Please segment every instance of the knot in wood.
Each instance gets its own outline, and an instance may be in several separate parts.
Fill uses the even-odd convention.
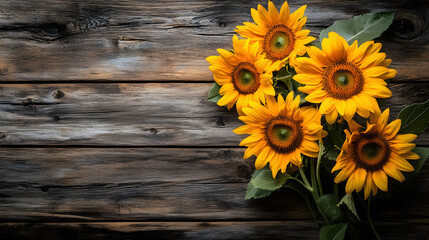
[[[402,39],[408,40],[412,40],[418,38],[423,35],[423,33],[427,28],[426,17],[424,13],[416,11],[408,11],[406,12],[397,12],[394,20],[392,24],[390,29],[392,34],[396,37]]]
[[[64,37],[67,33],[67,25],[60,23],[50,22],[52,23],[44,23],[37,25],[33,31],[34,32],[34,36],[33,36],[36,40],[43,41],[53,41],[60,38]]]
[[[53,97],[57,99],[63,98],[65,95],[65,93],[63,91],[59,90],[58,90],[53,93]]]

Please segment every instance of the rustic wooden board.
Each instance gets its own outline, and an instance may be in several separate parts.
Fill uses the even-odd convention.
[[[4,148],[0,149],[0,218],[4,221],[117,221],[121,220],[132,221],[167,221],[260,220],[293,220],[310,218],[305,205],[297,194],[287,189],[274,193],[271,198],[245,201],[244,196],[249,179],[253,171],[254,158],[247,160],[242,159],[243,149],[225,148],[81,148]],[[429,211],[426,200],[429,196],[429,169],[427,164],[419,175],[410,175],[402,185],[390,179],[390,193],[395,194],[393,200],[380,200],[374,209],[374,213],[379,219],[398,219],[414,217],[429,218]]]
[[[271,198],[245,201],[244,196],[248,181],[253,171],[254,158],[242,160],[244,149],[237,146],[242,137],[232,133],[232,129],[241,125],[236,114],[205,100],[213,79],[205,58],[216,53],[216,48],[230,48],[235,26],[250,20],[250,9],[262,1],[208,0],[198,1],[74,0],[0,1],[0,239],[285,239],[318,239],[318,234],[300,197],[288,189],[275,192]],[[307,5],[308,27],[314,36],[335,21],[370,12],[397,10],[394,23],[379,39],[398,74],[391,85],[393,97],[385,103],[391,107],[391,119],[407,104],[426,101],[429,95],[429,82],[427,53],[429,49],[429,1],[360,1],[308,0]],[[404,184],[389,180],[389,194],[372,203],[376,226],[383,239],[426,239],[429,233],[429,209],[426,204],[429,194],[429,168],[427,163],[419,175],[408,175]],[[429,146],[429,132],[425,132],[417,141],[418,145]],[[290,2],[291,9],[296,10],[303,2]],[[273,1],[278,5],[284,1]]]
[[[30,239],[37,235],[40,239],[50,240],[65,239],[160,239],[194,240],[207,239],[231,239],[242,240],[279,239],[319,239],[319,234],[312,223],[308,221],[273,221],[255,222],[168,222],[164,223],[158,222],[115,222],[91,223],[0,223],[0,236],[4,236],[7,239]],[[429,233],[428,223],[428,219],[412,219],[406,223],[401,221],[380,223],[375,226],[380,230],[380,234],[383,239],[401,240],[404,239],[425,239]]]
[[[211,0],[199,1],[174,1],[170,0],[150,1],[139,1],[133,0],[123,1],[45,0],[0,1],[0,79],[10,81],[94,81],[98,80],[113,81],[213,81],[205,58],[216,53],[216,48],[230,48],[234,27],[250,20],[250,9],[260,3],[266,5],[266,1],[215,1]],[[429,5],[427,1],[360,1],[332,1],[310,0],[305,2],[308,6],[306,13],[308,17],[308,27],[315,36],[324,28],[332,24],[335,20],[348,18],[369,12],[388,11],[398,11],[394,24],[383,36],[381,40],[389,58],[393,59],[392,67],[400,71],[394,81],[428,81],[429,61],[424,61],[429,50],[429,26],[426,21],[429,17]],[[293,11],[304,3],[291,1],[290,5]],[[284,1],[275,1],[278,6]]]
[[[10,239],[26,239],[34,237],[36,235],[42,239],[50,240],[59,239],[148,239],[168,239],[189,240],[212,239],[239,239],[248,240],[271,239],[318,239],[318,232],[314,228],[314,224],[307,221],[270,221],[266,222],[170,222],[166,223],[156,222],[135,222],[125,223],[121,222],[107,223],[69,223],[53,224],[49,223],[43,224],[6,224],[0,224],[0,236]],[[416,225],[417,229],[422,227]]]
[[[206,83],[170,83],[166,84],[158,83],[141,84],[29,84],[21,85],[5,84],[0,86],[0,144],[5,145],[53,144],[68,145],[138,146],[238,146],[239,141],[245,137],[235,134],[231,131],[242,124],[234,111],[228,112],[226,109],[204,100],[212,84]],[[429,84],[390,84],[394,96],[385,102],[386,106],[390,106],[392,119],[406,104],[427,101],[429,92]],[[429,135],[426,131],[416,142],[427,145]]]

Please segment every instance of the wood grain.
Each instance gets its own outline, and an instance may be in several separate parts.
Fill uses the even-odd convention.
[[[0,237],[3,236],[7,239],[27,239],[36,235],[42,239],[50,240],[59,239],[148,239],[172,239],[185,240],[216,239],[238,239],[249,240],[272,239],[318,239],[318,232],[314,228],[314,224],[307,221],[269,221],[267,222],[170,222],[166,223],[154,222],[135,222],[125,223],[121,222],[105,223],[63,223],[57,224],[51,223],[33,224],[0,224]]]
[[[213,81],[205,57],[216,54],[216,48],[230,48],[235,26],[251,20],[250,9],[260,3],[266,5],[266,1],[215,1],[211,0],[199,1],[174,1],[170,0],[152,1],[120,1],[48,0],[27,1],[21,0],[0,2],[0,79],[10,81],[172,81]],[[338,19],[344,19],[370,12],[397,10],[395,21],[389,30],[380,39],[389,58],[393,59],[392,67],[398,70],[398,75],[393,81],[428,81],[429,61],[425,58],[429,48],[429,28],[426,21],[429,17],[428,2],[388,1],[330,1],[312,0],[307,2],[308,27],[314,36]],[[293,11],[304,3],[291,1],[290,5]],[[275,1],[278,7],[284,1]]]
[[[0,235],[7,239],[29,239],[37,235],[39,237],[46,240],[69,239],[137,239],[170,239],[185,240],[218,239],[254,240],[267,239],[319,239],[319,234],[312,223],[308,221],[254,221],[250,222],[168,222],[164,223],[158,222],[123,222],[83,223],[0,223]],[[382,239],[403,240],[405,232],[408,239],[425,239],[429,232],[429,227],[427,229],[428,219],[410,219],[407,223],[399,221],[387,222],[376,224],[377,230],[379,228]]]
[[[287,188],[274,192],[270,198],[245,201],[244,196],[248,181],[253,171],[254,159],[242,160],[244,149],[237,146],[244,137],[232,133],[233,129],[241,125],[234,112],[205,101],[213,79],[205,58],[216,53],[217,48],[230,48],[235,26],[250,20],[250,8],[262,3],[266,7],[266,1],[204,0],[200,1],[74,0],[4,0],[0,5],[0,239],[278,239],[319,239],[302,198]],[[429,95],[428,55],[429,47],[429,1],[356,1],[308,0],[307,5],[308,27],[314,36],[335,21],[370,12],[397,11],[393,24],[379,39],[398,74],[390,86],[394,96],[384,103],[391,108],[391,120],[406,105],[427,100]],[[376,225],[383,239],[426,239],[429,233],[429,209],[426,204],[429,194],[429,166],[427,162],[419,175],[409,174],[403,184],[390,179],[388,194],[378,194],[377,200],[371,203]],[[425,132],[417,141],[418,145],[429,146],[429,132]],[[290,6],[293,11],[304,3],[291,1]],[[329,181],[331,175],[323,170],[322,177]],[[284,2],[275,0],[277,6]]]
[[[305,204],[297,194],[287,189],[275,192],[270,198],[246,201],[244,199],[247,183],[253,171],[254,158],[242,160],[244,149],[224,148],[83,148],[9,148],[1,147],[0,152],[0,218],[4,221],[126,221],[196,221],[277,220],[310,219]],[[420,174],[409,175],[403,184],[389,179],[389,194],[394,194],[393,198],[376,201],[372,213],[379,219],[399,219],[415,217],[424,218],[429,217],[429,211],[426,200],[429,196],[429,169],[427,164]],[[324,175],[331,175],[324,171]]]
[[[141,84],[29,84],[21,85],[5,84],[0,87],[0,145],[27,145],[31,144],[76,145],[133,146],[238,146],[239,141],[245,137],[232,133],[231,131],[242,124],[234,111],[228,111],[224,108],[204,100],[212,84],[206,83],[196,83],[192,84],[176,83],[161,84],[153,83]],[[391,108],[391,118],[392,120],[405,105],[417,102],[423,102],[427,100],[429,91],[429,84],[390,84],[394,96],[384,104]],[[418,138],[417,143],[427,145],[429,136],[427,132]]]

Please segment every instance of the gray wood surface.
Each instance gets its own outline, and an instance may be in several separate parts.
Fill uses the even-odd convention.
[[[237,146],[242,137],[231,132],[241,124],[234,112],[205,101],[213,79],[205,58],[216,53],[217,48],[230,48],[235,26],[251,20],[250,9],[260,3],[266,6],[266,1],[167,0],[149,1],[125,0],[102,1],[66,0],[1,0],[0,5],[0,239],[268,239],[319,239],[304,202],[297,194],[286,189],[274,192],[271,198],[245,201],[244,196],[248,181],[253,171],[254,159],[242,160],[244,149]],[[370,12],[397,11],[393,25],[378,39],[398,73],[389,86],[394,95],[384,103],[391,108],[391,120],[406,105],[427,100],[429,95],[429,23],[429,1],[360,1],[310,0],[290,2],[291,10],[307,3],[307,27],[314,36],[335,21]],[[429,168],[427,163],[419,175],[409,174],[403,184],[389,179],[389,194],[372,203],[376,226],[383,239],[426,239],[429,234],[429,209],[427,201],[429,194]],[[421,146],[429,146],[429,133],[425,132],[416,142]],[[283,1],[274,1],[278,7]]]
[[[0,72],[3,80],[14,81],[38,80],[53,81],[75,80],[136,81],[212,81],[211,73],[207,69],[208,65],[205,58],[216,53],[216,48],[230,48],[235,26],[251,20],[250,9],[260,3],[266,5],[266,1],[209,1],[174,1],[170,0],[152,1],[142,1],[130,0],[126,1],[44,0],[0,1]],[[429,81],[427,73],[429,62],[420,60],[425,58],[429,49],[429,33],[426,20],[429,16],[428,1],[332,1],[310,0],[305,2],[291,1],[290,6],[293,11],[303,4],[308,4],[306,13],[308,17],[307,26],[316,37],[320,30],[332,24],[335,20],[348,18],[364,13],[380,11],[398,11],[394,25],[383,36],[384,49],[389,57],[393,59],[392,67],[400,72],[394,81]],[[278,6],[284,1],[274,1]]]
[[[258,240],[263,239],[284,239],[288,240],[303,239],[318,239],[318,233],[314,228],[314,224],[309,221],[282,221],[220,222],[110,222],[87,223],[85,222],[69,223],[0,223],[0,231],[4,231],[4,236],[16,239],[28,239],[33,237],[33,233],[37,232],[39,237],[46,240],[67,239],[73,240],[78,239],[174,239],[185,240],[218,239]],[[398,240],[405,239],[426,239],[427,234],[429,234],[428,223],[419,219],[411,219],[405,224],[401,221],[377,223],[376,227],[381,230],[381,238],[386,239]],[[407,232],[407,238],[403,238],[403,232]]]
[[[235,146],[245,137],[235,134],[231,131],[242,124],[237,118],[237,113],[218,106],[214,103],[204,101],[212,83],[170,83],[118,84],[27,84],[13,85],[5,84],[1,85],[0,106],[0,144],[14,145],[43,144],[79,145],[142,146]],[[393,95],[391,99],[385,101],[385,106],[391,107],[391,119],[395,118],[398,113],[405,105],[427,100],[429,93],[429,84],[425,83],[417,84],[390,84]],[[427,145],[429,136],[427,132],[418,139],[417,143]]]
[[[184,220],[188,221],[237,220],[265,220],[280,219],[285,220],[310,219],[305,203],[295,192],[285,189],[274,193],[271,198],[245,201],[244,196],[248,182],[253,171],[254,159],[242,160],[244,149],[228,148],[92,148],[12,148],[2,147],[0,151],[0,219],[11,221],[109,221],[113,220],[134,221]],[[393,198],[379,201],[379,206],[374,208],[374,214],[380,219],[427,218],[429,214],[426,200],[429,196],[429,169],[425,168],[421,173],[408,176],[406,181],[401,184],[390,178],[390,193],[394,194]]]

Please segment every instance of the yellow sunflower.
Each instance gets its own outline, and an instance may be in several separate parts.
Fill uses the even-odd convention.
[[[235,134],[250,134],[250,136],[241,141],[240,146],[248,146],[243,157],[245,159],[253,155],[257,156],[255,164],[256,169],[261,169],[269,162],[273,177],[275,178],[279,170],[284,173],[289,163],[293,163],[294,165],[301,166],[301,154],[311,157],[318,157],[319,145],[315,142],[322,137],[322,127],[320,123],[321,116],[315,108],[309,107],[299,108],[300,97],[299,95],[294,99],[292,91],[285,99],[279,94],[277,103],[274,96],[268,96],[266,106],[260,104],[255,102],[250,102],[250,107],[242,108],[245,115],[238,118],[246,124],[234,130]]]
[[[306,50],[306,45],[316,38],[309,36],[310,30],[302,29],[306,22],[307,17],[303,17],[306,7],[305,5],[301,7],[293,13],[290,14],[287,1],[285,1],[279,12],[272,2],[269,0],[268,7],[268,11],[259,4],[257,10],[252,8],[250,12],[255,23],[245,22],[243,26],[237,26],[236,32],[240,34],[243,37],[251,39],[252,42],[259,42],[261,51],[265,53],[267,58],[271,60],[274,66],[274,70],[278,70],[285,65],[287,60],[293,61],[297,55],[301,56],[305,54]]]
[[[339,114],[349,121],[357,113],[363,117],[368,118],[370,113],[373,113],[379,109],[378,103],[375,98],[387,98],[392,95],[391,91],[386,87],[385,79],[393,78],[396,74],[396,70],[386,68],[391,62],[391,59],[385,59],[387,54],[379,52],[381,48],[381,44],[370,41],[363,43],[359,48],[356,40],[350,47],[344,38],[334,32],[330,32],[328,38],[323,39],[322,44],[322,50],[316,47],[309,47],[307,51],[310,58],[304,57],[296,59],[296,64],[295,69],[297,73],[293,78],[298,82],[307,85],[299,88],[300,91],[309,94],[306,98],[307,101],[314,103],[321,103],[319,110],[322,114],[326,114],[326,121],[331,124],[335,122]]]
[[[220,56],[211,56],[206,59],[211,65],[209,68],[213,73],[215,81],[221,86],[219,93],[223,97],[216,103],[221,106],[227,105],[228,109],[233,107],[235,103],[238,113],[242,116],[242,108],[249,106],[250,101],[262,102],[265,103],[265,95],[275,96],[274,88],[272,85],[272,67],[269,60],[265,59],[263,54],[259,51],[259,47],[258,43],[251,44],[249,40],[240,40],[235,34],[233,37],[233,52],[222,49],[217,50]]]
[[[364,188],[365,200],[369,197],[371,190],[374,196],[378,188],[384,191],[388,191],[388,180],[387,175],[401,182],[405,180],[405,178],[401,171],[410,172],[414,170],[413,166],[406,160],[419,160],[419,155],[410,151],[415,147],[415,143],[410,143],[418,136],[414,134],[397,134],[401,126],[401,119],[396,119],[388,125],[389,109],[387,109],[381,115],[379,111],[372,115],[366,129],[359,125],[353,119],[349,123],[350,132],[345,129],[346,139],[342,147],[342,150],[332,171],[333,172],[341,169],[334,181],[338,183],[348,178],[345,191],[350,194],[354,189],[358,192]]]

